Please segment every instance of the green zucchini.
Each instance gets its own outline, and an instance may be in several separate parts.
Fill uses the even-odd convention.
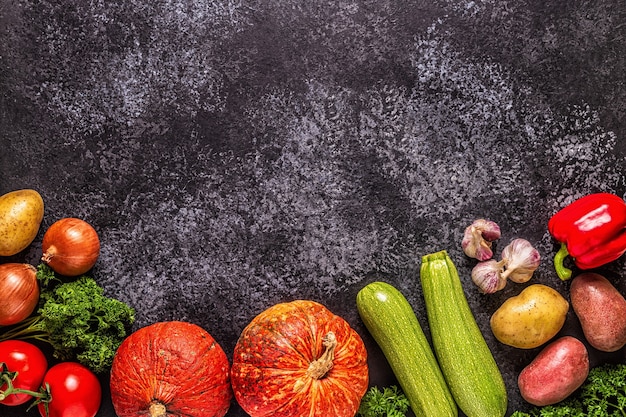
[[[429,326],[434,350],[441,369],[451,392],[459,408],[467,417],[503,417],[507,409],[507,392],[502,375],[473,315],[463,290],[457,269],[445,250],[423,256],[420,271],[420,275]]]
[[[383,282],[373,282],[361,289],[357,295],[357,306],[359,314],[367,328],[383,352],[391,368],[407,398],[416,416],[441,417],[458,416],[458,409],[447,386],[434,354],[411,306],[402,293],[391,285]]]

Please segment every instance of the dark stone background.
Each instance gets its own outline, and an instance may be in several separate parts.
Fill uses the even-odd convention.
[[[354,300],[358,290],[373,279],[386,279],[404,292],[428,331],[417,271],[422,255],[446,248],[459,269],[472,309],[505,376],[510,398],[509,411],[528,408],[517,392],[516,375],[539,351],[509,348],[495,341],[488,326],[489,316],[507,298],[525,286],[511,283],[498,295],[480,295],[468,277],[473,264],[459,249],[464,227],[478,216],[498,222],[503,232],[496,254],[514,237],[525,237],[538,248],[544,259],[533,280],[553,286],[567,296],[568,283],[559,282],[551,268],[555,245],[546,230],[547,219],[558,209],[589,192],[606,191],[625,196],[626,124],[626,7],[623,1],[379,1],[253,1],[131,0],[125,1],[39,0],[0,0],[0,194],[25,187],[39,190],[47,206],[39,236],[26,252],[0,261],[39,262],[42,232],[59,217],[81,217],[95,226],[101,236],[102,254],[92,274],[108,293],[137,308],[137,328],[161,320],[187,320],[205,327],[220,343],[230,357],[240,331],[257,314],[274,303],[300,298],[318,300],[350,322],[365,340],[370,356],[372,385],[394,383],[389,368],[358,317]],[[601,270],[624,292],[623,258]],[[592,364],[624,360],[624,351],[604,356],[591,350]],[[580,334],[577,319],[571,314],[561,334]],[[114,417],[104,376],[105,399],[99,416]],[[4,417],[25,415],[25,408],[0,408]],[[244,416],[235,403],[228,416]]]

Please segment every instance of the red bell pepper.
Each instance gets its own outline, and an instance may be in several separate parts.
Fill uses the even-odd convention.
[[[564,258],[568,255],[572,256],[577,267],[581,269],[589,269],[596,268],[619,258],[626,250],[626,202],[621,198],[611,193],[597,193],[588,195],[579,199],[562,209],[550,218],[548,225],[549,232],[557,241],[561,242],[561,248],[557,253],[554,260],[555,268],[560,279],[566,280],[571,277],[572,271],[563,265]]]

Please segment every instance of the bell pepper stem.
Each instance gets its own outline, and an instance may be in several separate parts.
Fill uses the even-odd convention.
[[[567,247],[565,243],[561,243],[561,246],[559,250],[556,254],[554,258],[554,266],[558,277],[563,281],[569,280],[572,275],[572,270],[564,266],[563,261],[569,254]]]

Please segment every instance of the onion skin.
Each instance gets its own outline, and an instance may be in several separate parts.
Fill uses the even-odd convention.
[[[34,310],[38,304],[40,292],[36,276],[36,268],[30,264],[16,263],[7,263],[0,265],[0,292],[2,299],[0,303],[0,326],[6,326],[16,324],[27,318]]]
[[[83,220],[75,218],[63,218],[54,223],[48,228],[43,237],[42,246],[43,255],[41,259],[46,264],[58,274],[71,277],[81,275],[90,270],[95,264],[99,256],[100,250],[100,243],[98,235],[94,228],[88,223]]]

